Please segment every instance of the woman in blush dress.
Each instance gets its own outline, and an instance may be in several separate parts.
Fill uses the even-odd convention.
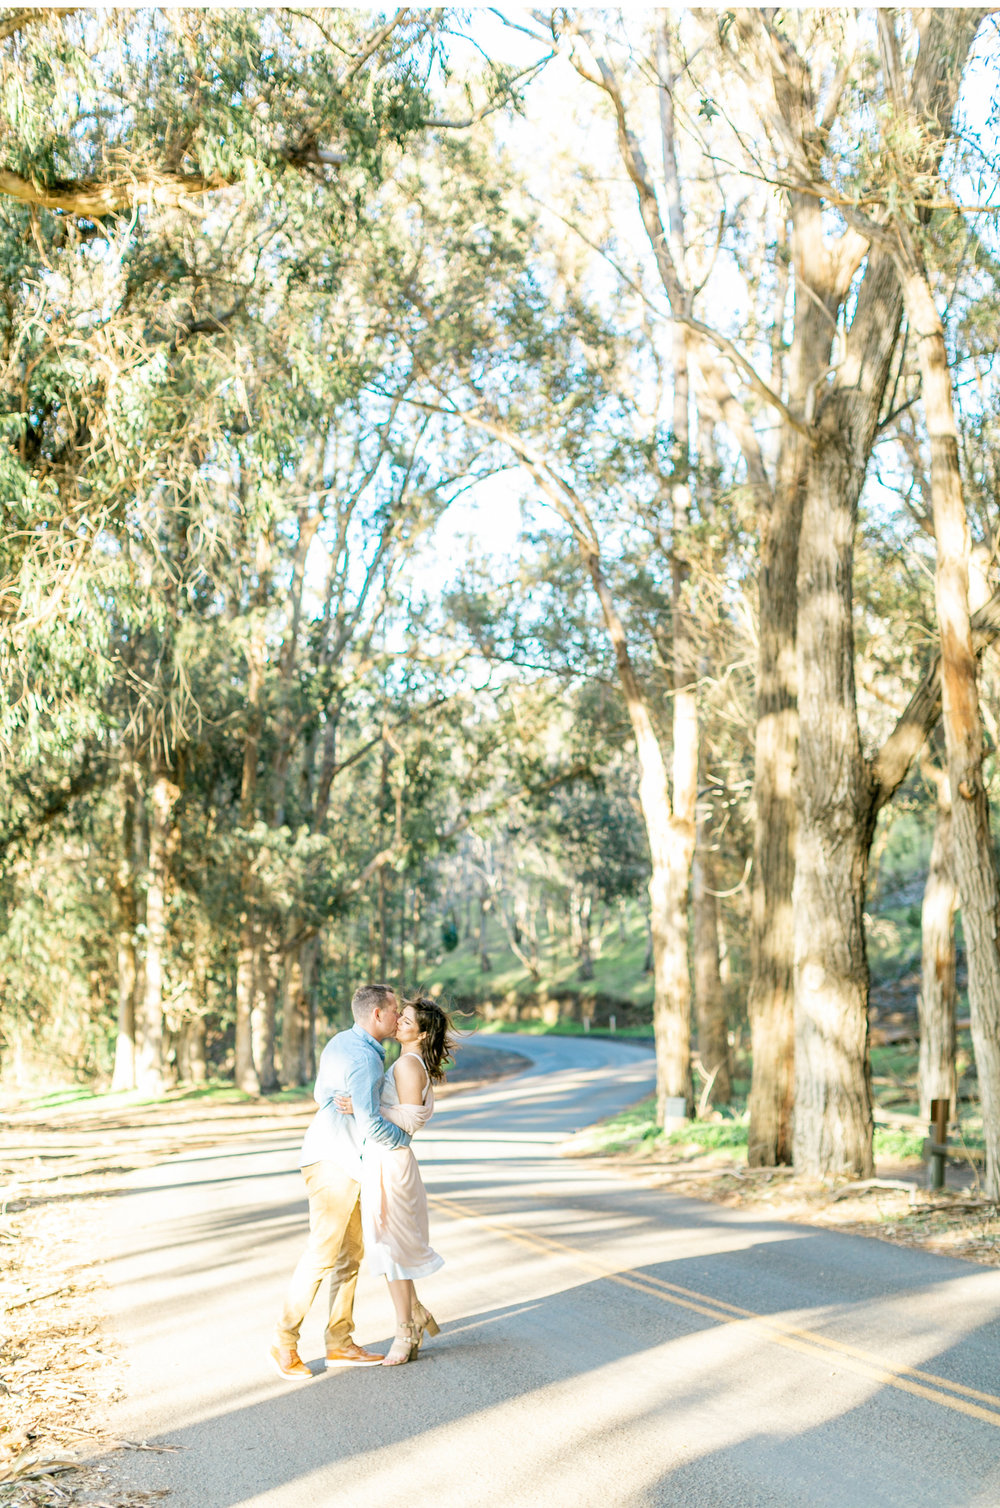
[[[424,1333],[438,1334],[437,1322],[417,1298],[413,1282],[441,1268],[443,1260],[429,1245],[427,1197],[417,1161],[410,1146],[393,1149],[371,1141],[365,1143],[362,1161],[361,1208],[365,1250],[372,1272],[385,1275],[396,1314],[396,1335],[383,1365],[397,1365],[416,1359]],[[419,997],[403,1005],[396,1032],[401,1054],[385,1075],[380,1114],[412,1135],[426,1124],[434,1110],[433,1083],[442,1081],[452,1045],[450,1017],[435,1001]],[[337,1107],[348,1111],[349,1101],[342,1097]]]

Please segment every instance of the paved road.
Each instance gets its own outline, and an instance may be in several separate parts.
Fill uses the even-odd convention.
[[[318,1374],[307,1384],[284,1383],[268,1370],[266,1356],[273,1311],[301,1246],[305,1212],[293,1141],[187,1155],[133,1176],[128,1194],[114,1201],[108,1252],[118,1322],[130,1362],[129,1395],[113,1424],[124,1437],[182,1445],[178,1453],[126,1456],[122,1469],[135,1487],[173,1489],[168,1508],[284,1508],[338,1504],[416,1508],[843,1508],[999,1508],[1000,1485],[1000,1271],[666,1195],[607,1170],[556,1156],[563,1135],[640,1097],[651,1084],[651,1058],[639,1048],[614,1042],[522,1038],[515,1045],[533,1059],[530,1071],[491,1088],[445,1099],[418,1146],[432,1202],[432,1239],[448,1262],[420,1291],[443,1325],[414,1366]],[[381,1282],[363,1275],[357,1300],[358,1339],[382,1347],[390,1336],[389,1307]],[[322,1356],[318,1311],[302,1335],[305,1359]]]

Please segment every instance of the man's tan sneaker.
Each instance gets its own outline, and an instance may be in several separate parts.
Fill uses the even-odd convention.
[[[291,1380],[300,1380],[311,1379],[313,1374],[308,1366],[301,1360],[296,1349],[272,1346],[270,1350],[270,1357],[275,1368],[281,1377]]]
[[[382,1355],[364,1350],[353,1342],[349,1342],[345,1347],[327,1349],[325,1364],[328,1369],[340,1367],[381,1365],[384,1359]]]

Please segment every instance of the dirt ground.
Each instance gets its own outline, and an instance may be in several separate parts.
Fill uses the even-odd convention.
[[[42,1110],[8,1111],[0,1141],[0,1308],[4,1318],[0,1347],[0,1508],[145,1508],[157,1495],[121,1491],[115,1484],[114,1451],[154,1447],[110,1437],[103,1422],[122,1381],[115,1345],[104,1326],[105,1302],[96,1237],[101,1205],[119,1174],[161,1161],[168,1155],[238,1138],[241,1145],[286,1132],[300,1136],[314,1109],[312,1101],[217,1103],[178,1096],[132,1110],[93,1099]],[[973,1186],[934,1195],[916,1186],[919,1168],[881,1168],[880,1179],[861,1186],[812,1183],[784,1170],[746,1170],[728,1153],[695,1154],[678,1148],[670,1158],[630,1153],[596,1159],[663,1190],[765,1212],[771,1217],[834,1227],[993,1265],[1000,1265],[1000,1208],[979,1198]],[[490,1049],[477,1059],[471,1047],[447,1094],[521,1069],[525,1059]]]

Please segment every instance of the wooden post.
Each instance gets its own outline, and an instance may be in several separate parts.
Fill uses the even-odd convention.
[[[950,1119],[950,1099],[936,1098],[931,1101],[931,1114],[930,1137],[927,1144],[927,1148],[930,1155],[930,1178],[929,1187],[933,1190],[943,1189],[945,1185],[945,1169],[946,1165],[948,1124]]]

